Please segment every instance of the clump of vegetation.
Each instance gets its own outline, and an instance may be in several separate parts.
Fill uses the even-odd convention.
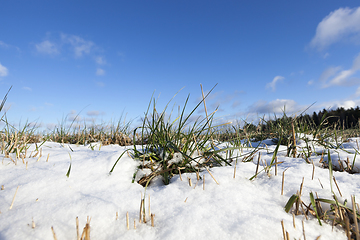
[[[165,184],[169,184],[171,177],[182,172],[197,172],[206,166],[211,166],[216,165],[220,166],[225,165],[230,165],[228,161],[222,157],[216,142],[214,139],[215,134],[214,129],[218,126],[213,126],[213,122],[214,112],[203,118],[199,118],[192,123],[191,118],[196,110],[203,104],[210,91],[187,115],[186,110],[189,98],[188,96],[183,107],[179,109],[179,115],[174,117],[172,114],[167,115],[166,111],[170,103],[167,104],[163,111],[158,112],[156,108],[156,101],[153,97],[150,102],[147,110],[143,118],[142,125],[134,130],[133,136],[134,138],[133,143],[138,142],[141,146],[139,149],[134,143],[134,148],[130,150],[132,157],[140,161],[139,172],[146,169],[150,170],[150,174],[143,176],[138,182],[144,186],[154,177],[161,175]],[[114,165],[110,172],[111,173],[119,160],[124,155],[121,155]]]

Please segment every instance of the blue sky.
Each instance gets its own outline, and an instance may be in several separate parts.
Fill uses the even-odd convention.
[[[269,113],[280,113],[284,106],[287,114],[298,113],[315,103],[309,112],[325,108],[354,107],[360,104],[360,5],[358,1],[290,1],[286,0],[274,1],[186,1],[79,1],[39,1],[0,1],[0,96],[4,95],[12,85],[6,106],[8,120],[14,123],[29,121],[36,122],[44,127],[51,127],[66,117],[70,120],[79,113],[82,122],[117,121],[123,113],[129,119],[139,119],[145,111],[154,91],[160,109],[182,88],[171,104],[182,105],[190,93],[189,109],[195,105],[201,95],[200,83],[206,92],[218,83],[207,101],[208,111],[220,106],[216,115],[222,122],[256,118]]]

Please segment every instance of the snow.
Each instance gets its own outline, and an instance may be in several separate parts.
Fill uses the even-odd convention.
[[[123,147],[114,145],[94,147],[75,145],[46,142],[42,147],[42,156],[24,158],[28,166],[18,159],[16,165],[1,153],[0,176],[0,185],[5,186],[0,192],[0,239],[53,239],[52,225],[58,239],[76,239],[76,217],[79,217],[81,232],[86,223],[87,216],[91,217],[91,239],[279,239],[283,238],[281,223],[282,219],[286,230],[290,233],[290,238],[303,239],[302,221],[304,221],[306,239],[314,239],[320,235],[322,239],[347,239],[344,231],[340,228],[327,223],[320,226],[316,218],[311,216],[307,221],[302,214],[295,217],[295,229],[292,214],[285,212],[284,207],[290,197],[298,191],[304,177],[302,200],[306,203],[310,203],[309,192],[317,193],[320,198],[332,199],[328,169],[322,168],[319,162],[321,156],[312,156],[315,166],[315,175],[312,181],[313,164],[306,164],[305,159],[286,157],[286,147],[280,146],[278,157],[278,173],[275,177],[275,167],[272,167],[270,176],[263,170],[253,181],[248,180],[255,174],[258,156],[256,153],[253,162],[237,161],[236,174],[234,179],[234,161],[232,166],[211,168],[210,171],[219,184],[215,182],[206,170],[199,174],[205,177],[205,190],[201,179],[198,183],[196,174],[182,174],[182,182],[179,176],[172,177],[170,184],[165,186],[159,177],[146,189],[140,185],[131,181],[139,163],[125,154],[119,161],[111,175],[110,170],[123,151],[132,147]],[[334,191],[342,202],[354,195],[360,200],[360,174],[349,174],[345,172],[333,172],[344,198],[340,198],[335,186]],[[331,157],[335,165],[338,158],[342,160],[348,158],[353,161],[357,147],[356,137],[340,148],[331,150]],[[150,195],[151,213],[155,214],[153,228],[148,218],[148,223],[139,223],[140,198],[145,195],[145,208],[148,213],[148,199]],[[270,164],[276,144],[267,141],[264,149],[260,149],[262,161]],[[284,194],[281,196],[282,175],[285,170]],[[128,211],[130,219],[130,230],[126,226],[126,215]],[[360,161],[356,155],[355,167],[360,168]],[[251,152],[253,148],[243,148],[243,154]],[[19,186],[12,208],[9,210],[18,186]],[[35,150],[35,145],[31,145],[27,153]],[[70,177],[65,176],[71,163]],[[322,147],[316,146],[314,151],[322,151]],[[235,151],[233,156],[240,155],[240,151]],[[188,178],[192,179],[192,186],[189,186]],[[264,169],[261,162],[258,171]],[[134,230],[134,218],[137,223]]]

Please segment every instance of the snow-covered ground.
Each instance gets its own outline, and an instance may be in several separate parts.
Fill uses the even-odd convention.
[[[288,158],[282,150],[278,154],[278,161],[283,163],[279,165],[277,177],[273,166],[270,177],[263,170],[255,180],[249,180],[255,173],[258,154],[254,161],[245,163],[238,160],[236,168],[236,175],[234,179],[234,166],[212,168],[211,172],[219,184],[214,181],[207,171],[200,172],[200,177],[205,176],[205,190],[202,181],[197,182],[196,174],[182,174],[182,182],[179,176],[172,177],[170,184],[166,186],[157,181],[145,190],[141,185],[131,182],[138,163],[125,154],[120,160],[110,176],[109,172],[116,160],[127,147],[115,146],[96,146],[93,151],[89,146],[81,146],[46,142],[42,147],[42,156],[24,158],[28,166],[18,159],[16,165],[1,153],[0,176],[0,212],[0,240],[21,239],[53,239],[52,226],[58,239],[77,239],[76,226],[76,217],[80,218],[80,233],[86,224],[87,216],[91,218],[91,239],[241,239],[283,239],[281,220],[292,239],[303,239],[304,231],[307,239],[314,239],[320,235],[322,239],[347,239],[344,230],[324,223],[321,227],[316,218],[305,219],[303,215],[296,216],[294,229],[292,214],[285,212],[284,207],[290,197],[298,191],[304,177],[302,200],[306,203],[310,203],[309,192],[317,192],[318,197],[332,199],[328,169],[321,168],[319,162],[321,156],[312,156],[316,166],[314,179],[312,180],[313,165],[300,158]],[[349,174],[345,172],[333,172],[344,198],[339,198],[342,202],[347,198],[351,203],[351,196],[355,195],[360,200],[360,174]],[[352,162],[357,146],[356,139],[352,139],[341,148],[350,152],[330,150],[335,164],[339,156],[343,161],[348,155]],[[153,228],[148,217],[148,223],[139,223],[140,200],[144,193],[146,210],[148,214],[148,200],[150,195],[151,213],[155,214]],[[267,145],[270,150],[261,150],[261,160],[270,163],[276,145]],[[284,194],[281,196],[282,174],[285,169]],[[130,222],[130,230],[126,225],[126,215],[128,211]],[[35,149],[35,145],[31,145],[28,154]],[[11,209],[10,209],[17,187],[18,190]],[[70,177],[66,176],[71,162]],[[193,185],[189,186],[188,178],[191,178]],[[360,159],[356,159],[356,166],[359,167]],[[134,219],[137,225],[134,230]],[[301,224],[304,219],[304,230]],[[261,163],[259,169],[264,169]],[[286,148],[281,145],[280,150]],[[334,192],[339,195],[335,187]]]

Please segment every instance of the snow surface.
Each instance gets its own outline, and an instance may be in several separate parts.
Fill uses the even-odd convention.
[[[109,172],[115,162],[124,150],[132,147],[124,147],[112,145],[99,148],[99,144],[92,150],[90,146],[83,146],[46,142],[42,147],[42,158],[38,156],[24,159],[28,162],[28,169],[19,159],[16,166],[10,159],[0,155],[2,162],[0,166],[0,185],[5,186],[0,192],[0,239],[53,239],[51,228],[53,226],[57,239],[76,239],[76,217],[79,217],[81,232],[86,223],[87,216],[91,217],[91,239],[260,239],[283,239],[281,224],[282,219],[291,239],[303,239],[302,219],[304,222],[306,239],[314,239],[320,235],[322,239],[347,239],[343,229],[326,224],[319,225],[317,219],[311,216],[307,221],[302,214],[295,217],[296,228],[293,227],[293,215],[284,211],[284,207],[289,198],[299,190],[303,177],[304,181],[302,200],[308,204],[310,191],[318,193],[318,197],[332,199],[329,177],[329,170],[321,168],[319,162],[320,156],[311,157],[316,166],[314,180],[312,180],[313,164],[307,164],[303,159],[286,157],[285,147],[281,146],[278,155],[278,161],[283,163],[279,165],[277,177],[273,166],[270,177],[263,171],[253,181],[249,180],[255,173],[258,154],[252,162],[237,161],[236,177],[234,179],[234,166],[211,168],[211,172],[220,185],[214,181],[207,171],[200,172],[200,176],[205,176],[205,191],[202,181],[197,182],[195,174],[182,174],[182,182],[179,176],[172,177],[170,185],[162,185],[160,178],[146,189],[136,183],[131,183],[134,173],[139,163],[125,154],[120,160],[110,176]],[[360,200],[360,174],[349,174],[345,172],[334,172],[335,176],[343,196],[340,200],[349,199],[353,194]],[[335,165],[339,156],[343,161],[347,156],[352,162],[357,146],[354,138],[340,148],[330,152]],[[151,213],[155,214],[154,228],[150,223],[139,223],[140,198],[145,194],[146,208],[148,212],[148,195],[151,199]],[[270,163],[275,147],[269,140],[265,149],[260,150],[262,161]],[[285,169],[284,194],[281,196],[282,174]],[[130,219],[130,230],[126,226],[126,215],[128,211]],[[19,187],[12,209],[9,209],[18,185]],[[360,160],[357,156],[355,166],[360,167]],[[31,145],[28,152],[35,150],[35,145]],[[191,178],[193,185],[189,186],[187,178]],[[70,177],[66,176],[71,162]],[[243,154],[254,149],[243,149]],[[314,150],[321,151],[320,147],[314,146]],[[261,163],[259,169],[264,169]],[[133,228],[136,219],[136,229]],[[239,151],[233,155],[240,155]],[[34,221],[35,228],[31,227]],[[340,196],[335,188],[335,193]]]

